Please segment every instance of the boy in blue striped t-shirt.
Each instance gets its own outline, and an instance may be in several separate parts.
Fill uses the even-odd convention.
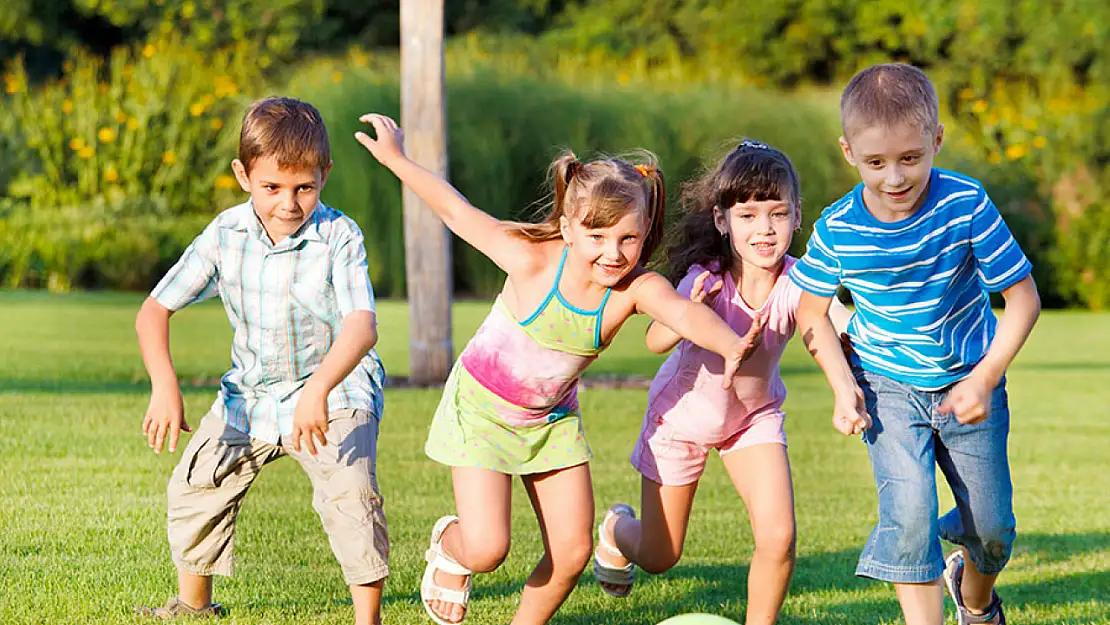
[[[894,583],[907,625],[940,625],[944,615],[942,578],[956,604],[959,623],[1006,623],[994,583],[1009,558],[1015,533],[1007,444],[1009,421],[1004,373],[1034,326],[1040,306],[1029,263],[982,186],[966,176],[932,167],[944,139],[935,90],[922,71],[904,64],[883,64],[864,70],[852,79],[840,99],[843,135],[839,140],[845,159],[861,173],[862,183],[827,209],[817,221],[804,258],[794,266],[790,276],[804,291],[797,313],[798,327],[808,348],[825,373],[835,395],[833,423],[843,434],[863,433],[879,492],[879,520],[860,558],[856,574]],[[826,312],[841,283],[852,293],[857,311],[847,330],[855,352],[848,364]],[[939,519],[935,469],[938,463],[953,492],[957,507]],[[1001,292],[1007,305],[999,321],[990,308],[989,292]],[[939,538],[961,546],[945,560]]]

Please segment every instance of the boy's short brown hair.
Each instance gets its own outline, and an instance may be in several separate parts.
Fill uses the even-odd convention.
[[[842,93],[840,104],[842,129],[846,138],[850,139],[852,133],[869,126],[880,125],[887,127],[908,123],[920,127],[923,132],[933,132],[939,126],[939,112],[938,99],[933,85],[924,72],[913,66],[901,63],[889,63],[876,65],[863,70],[854,76]]]
[[[293,98],[281,97],[271,97],[253,103],[245,113],[240,134],[238,156],[248,174],[253,164],[260,158],[274,157],[280,169],[317,169],[324,172],[330,162],[330,145],[326,127],[318,110],[310,104]]]

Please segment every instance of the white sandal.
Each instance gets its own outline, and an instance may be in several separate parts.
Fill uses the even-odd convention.
[[[429,547],[425,554],[427,564],[422,578],[420,596],[425,610],[433,621],[438,625],[457,625],[465,619],[471,586],[471,571],[458,563],[444,552],[441,543],[444,532],[451,523],[458,522],[458,516],[449,515],[440,518],[433,527]],[[440,601],[460,605],[464,608],[464,617],[456,622],[446,621],[431,609],[428,601]],[[468,576],[465,585],[462,589],[445,588],[436,584],[434,575],[437,570],[451,575]]]
[[[615,591],[602,585],[602,590],[614,597],[623,598],[629,595],[636,578],[635,567],[631,562],[622,567],[613,565],[601,557],[599,552],[603,551],[615,557],[624,557],[620,550],[605,537],[605,528],[610,519],[618,515],[627,515],[635,519],[635,511],[626,504],[618,504],[610,508],[598,529],[598,549],[595,550],[593,560],[593,572],[595,579],[600,583],[622,586],[627,588],[623,591]]]

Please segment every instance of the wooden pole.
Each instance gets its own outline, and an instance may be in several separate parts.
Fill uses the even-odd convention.
[[[449,233],[433,212],[406,186],[403,191],[407,294],[409,304],[411,379],[415,384],[433,384],[445,381],[452,365],[454,356],[451,335],[452,270]],[[401,102],[406,154],[416,162],[445,178],[447,174],[446,126],[444,61],[444,0],[400,0],[401,40]]]

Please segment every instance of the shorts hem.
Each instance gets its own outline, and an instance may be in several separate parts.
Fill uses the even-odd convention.
[[[866,560],[859,563],[855,572],[857,576],[893,583],[908,583],[915,584],[931,582],[940,578],[943,573],[943,564],[939,563],[933,565],[911,566],[891,565],[871,560]]]
[[[390,573],[388,566],[380,566],[351,573],[344,571],[344,579],[348,585],[365,585],[375,583],[388,577]]]

